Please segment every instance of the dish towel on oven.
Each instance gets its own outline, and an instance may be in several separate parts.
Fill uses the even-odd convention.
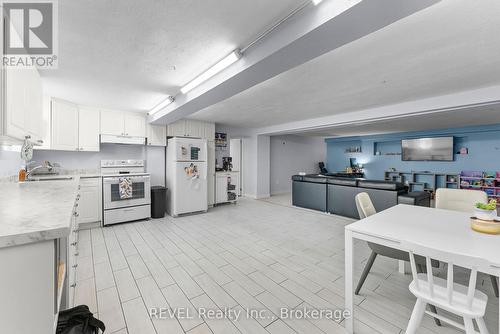
[[[122,177],[124,178],[119,178],[119,189],[120,199],[128,199],[132,198],[133,194],[133,184],[130,178]]]

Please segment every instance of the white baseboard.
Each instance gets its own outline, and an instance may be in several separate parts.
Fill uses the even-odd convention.
[[[282,195],[287,194],[291,194],[291,190],[286,191],[284,190],[285,191],[273,192],[272,191],[271,196]]]
[[[243,194],[244,197],[246,197],[254,199],[262,199],[271,197],[271,195],[269,194],[257,194],[259,195],[251,194]]]

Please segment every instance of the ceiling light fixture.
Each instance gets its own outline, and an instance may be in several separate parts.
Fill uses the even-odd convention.
[[[241,58],[242,54],[240,50],[236,49],[227,56],[214,65],[184,86],[180,90],[184,95],[188,92],[213,76],[231,65]]]
[[[324,0],[312,0],[312,3],[316,6],[322,2]]]
[[[169,105],[175,101],[175,98],[172,96],[168,96],[168,98],[161,102],[152,109],[149,111],[149,115],[152,115],[156,113],[162,109]]]

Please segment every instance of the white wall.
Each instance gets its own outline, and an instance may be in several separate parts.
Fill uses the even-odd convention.
[[[315,173],[319,173],[318,162],[326,160],[326,144],[323,138],[307,137],[292,135],[286,135],[284,136],[270,136],[270,190],[272,195],[291,192],[291,176],[300,172]]]
[[[0,147],[0,178],[13,176],[14,175],[18,175],[21,166],[24,165],[24,161],[20,157],[20,153],[16,152],[8,151],[9,147]]]
[[[164,185],[165,173],[165,147],[150,147],[135,145],[101,144],[101,152],[79,152],[63,151],[41,150],[35,150],[33,160],[41,162],[47,160],[60,163],[64,169],[68,169],[72,170],[79,169],[89,169],[98,170],[100,167],[100,160],[110,159],[137,159],[146,160],[147,171],[151,174],[151,185]],[[19,152],[11,152],[0,150],[0,177],[17,175],[19,169],[24,163],[20,158]]]
[[[289,135],[271,136],[260,134],[254,129],[249,129],[230,127],[216,126],[216,132],[226,132],[229,138],[242,138],[242,183],[243,195],[254,198],[264,198],[274,194],[287,193],[291,192],[291,176],[300,172],[313,173],[319,173],[318,162],[326,160],[326,145],[324,138]]]

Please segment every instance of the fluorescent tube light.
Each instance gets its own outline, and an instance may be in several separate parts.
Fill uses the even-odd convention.
[[[181,93],[185,94],[202,83],[229,66],[234,63],[242,57],[241,53],[239,48],[231,53],[223,59],[191,81],[180,89]]]
[[[149,112],[150,115],[152,115],[156,113],[167,106],[174,102],[174,97],[170,96],[168,98],[161,102],[152,109]]]
[[[312,0],[312,2],[315,6],[321,3],[323,0]]]

